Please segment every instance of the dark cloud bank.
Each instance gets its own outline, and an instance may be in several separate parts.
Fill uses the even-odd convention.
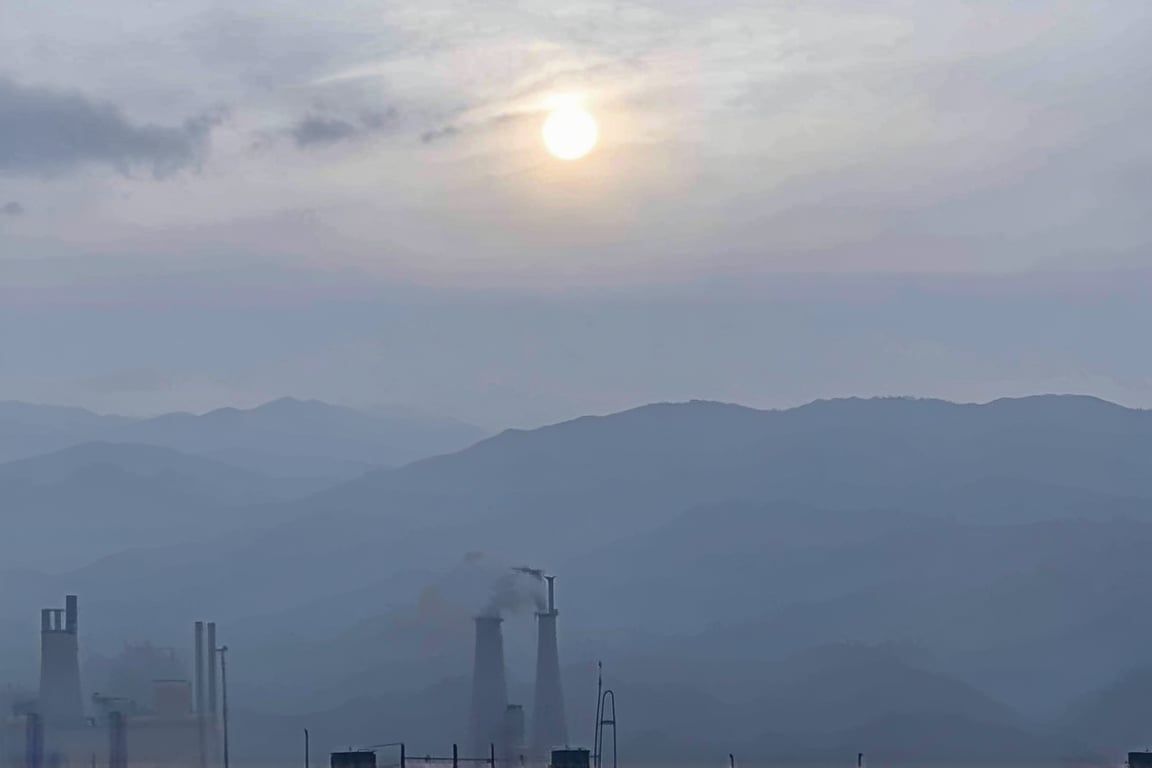
[[[196,164],[207,151],[211,130],[219,121],[219,114],[192,118],[177,126],[133,123],[115,105],[91,100],[79,93],[24,85],[0,76],[0,174],[20,175],[62,173],[92,164],[110,165],[125,173],[136,167],[147,167],[155,176],[163,176]]]

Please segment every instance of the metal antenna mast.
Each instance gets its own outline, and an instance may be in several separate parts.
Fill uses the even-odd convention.
[[[615,695],[612,689],[603,689],[602,672],[602,663],[598,663],[599,670],[598,683],[597,719],[594,740],[595,768],[602,768],[604,733],[604,726],[610,726],[612,730],[613,740],[612,768],[617,768],[617,737]]]

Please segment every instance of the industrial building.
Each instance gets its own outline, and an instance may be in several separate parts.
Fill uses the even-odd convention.
[[[0,723],[0,760],[5,768],[62,768],[87,766],[113,768],[143,767],[150,768],[214,768],[219,764],[220,720],[218,716],[216,674],[217,669],[216,624],[195,623],[196,683],[182,678],[152,679],[149,700],[140,700],[136,690],[131,698],[116,691],[92,692],[86,700],[81,681],[79,659],[80,637],[79,604],[76,595],[68,595],[63,609],[47,608],[41,612],[41,647],[39,692],[37,698],[17,703]]]

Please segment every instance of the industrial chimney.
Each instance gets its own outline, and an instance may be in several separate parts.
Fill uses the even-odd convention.
[[[210,721],[214,727],[216,722],[217,712],[218,651],[216,631],[217,627],[216,622],[208,622],[206,626],[207,658],[207,711]]]
[[[488,756],[491,745],[495,745],[499,755],[505,751],[504,739],[506,711],[508,702],[502,631],[502,619],[497,616],[480,616],[475,619],[475,647],[469,739],[470,759]]]
[[[67,726],[78,725],[83,722],[83,700],[81,690],[78,657],[78,601],[76,595],[68,595],[64,609],[43,609],[41,613],[41,659],[39,709],[45,723],[50,726]]]
[[[535,761],[546,760],[552,749],[566,745],[568,740],[559,662],[556,621],[558,614],[555,605],[554,576],[545,576],[548,586],[548,597],[547,610],[537,613],[538,639],[534,707],[532,722],[531,753]]]

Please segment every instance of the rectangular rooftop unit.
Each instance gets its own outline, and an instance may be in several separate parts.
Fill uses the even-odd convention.
[[[1130,752],[1128,755],[1128,766],[1131,768],[1152,768],[1152,752]]]
[[[590,764],[590,751],[587,749],[567,749],[554,749],[551,753],[551,768],[589,768]]]
[[[352,751],[332,752],[330,756],[330,768],[376,768],[377,764],[375,751],[358,750]]]

